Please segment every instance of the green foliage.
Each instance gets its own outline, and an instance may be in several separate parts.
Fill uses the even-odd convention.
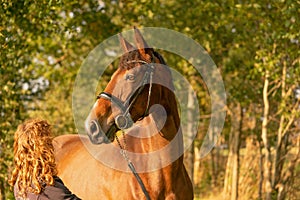
[[[270,128],[275,133],[278,126],[276,122],[280,114],[290,116],[294,100],[292,92],[288,99],[281,99],[278,85],[281,80],[283,63],[287,65],[287,71],[286,90],[300,85],[300,43],[299,38],[300,6],[299,1],[284,0],[278,1],[225,1],[221,0],[211,1],[204,1],[200,0],[190,1],[178,0],[122,1],[106,0],[68,1],[54,0],[46,1],[12,0],[2,0],[0,8],[0,87],[0,187],[2,198],[7,199],[12,198],[7,182],[12,163],[12,154],[13,134],[18,124],[28,117],[42,117],[47,119],[52,123],[55,134],[76,133],[72,112],[72,89],[77,72],[83,61],[90,51],[103,40],[125,29],[145,26],[164,27],[184,33],[200,43],[207,51],[213,59],[220,70],[224,79],[227,95],[229,102],[240,102],[243,107],[256,105],[258,109],[251,114],[259,122],[261,114],[258,110],[262,107],[262,90],[264,77],[266,70],[270,70],[271,88],[275,88],[270,95],[270,99],[275,120]],[[179,72],[185,74],[197,92],[201,108],[201,113],[210,114],[210,99],[206,86],[196,73],[192,66],[175,55],[166,54],[168,64],[175,67]],[[223,134],[226,139],[230,130],[231,122],[227,121]],[[110,73],[115,69],[111,66],[105,75],[104,79],[109,80]],[[255,134],[259,134],[259,129],[255,128]],[[205,121],[202,126],[207,126]],[[200,139],[196,144],[201,144]],[[269,138],[275,138],[274,134]]]

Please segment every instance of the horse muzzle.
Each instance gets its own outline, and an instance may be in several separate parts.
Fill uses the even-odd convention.
[[[85,126],[86,130],[91,142],[94,144],[96,144],[109,143],[113,141],[115,136],[115,132],[117,131],[117,127],[115,125],[111,125],[106,134],[105,134],[97,120],[87,120],[85,124]]]

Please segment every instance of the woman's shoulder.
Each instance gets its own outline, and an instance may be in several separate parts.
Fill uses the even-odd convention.
[[[81,199],[79,198],[74,194],[65,186],[63,182],[59,177],[55,176],[54,178],[54,182],[55,181],[53,186],[46,186],[42,193],[39,195],[41,195],[39,199],[44,200],[42,199],[47,199],[66,200],[77,200]]]
[[[52,177],[54,178],[55,183],[64,185],[63,181],[57,176]]]
[[[73,193],[65,186],[63,182],[59,177],[55,176],[54,177],[54,185],[50,186],[51,185],[46,185],[43,190],[39,194],[35,194],[30,192],[27,193],[27,199],[32,200],[81,200],[75,194],[71,194]],[[17,184],[15,184],[14,189],[14,193],[16,200],[21,200],[24,198],[18,197],[19,190]]]

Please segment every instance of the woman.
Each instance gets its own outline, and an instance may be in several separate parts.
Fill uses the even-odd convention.
[[[14,161],[15,167],[13,171],[10,183],[14,188],[14,194],[16,199],[51,199],[55,200],[66,199],[72,200],[75,199],[79,199],[76,195],[72,194],[59,178],[57,176],[57,172],[54,155],[54,149],[52,143],[51,128],[47,121],[38,119],[37,119],[27,121],[19,126],[14,136]]]

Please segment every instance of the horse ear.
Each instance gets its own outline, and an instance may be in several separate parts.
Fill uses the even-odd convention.
[[[135,47],[130,44],[130,43],[126,41],[124,37],[123,37],[121,33],[119,33],[119,40],[121,44],[121,46],[123,50],[124,53],[128,53],[127,52],[135,50]]]
[[[135,27],[134,26],[135,37],[136,45],[141,54],[145,54],[144,55],[148,53],[154,49],[150,48],[144,39],[140,31]]]

